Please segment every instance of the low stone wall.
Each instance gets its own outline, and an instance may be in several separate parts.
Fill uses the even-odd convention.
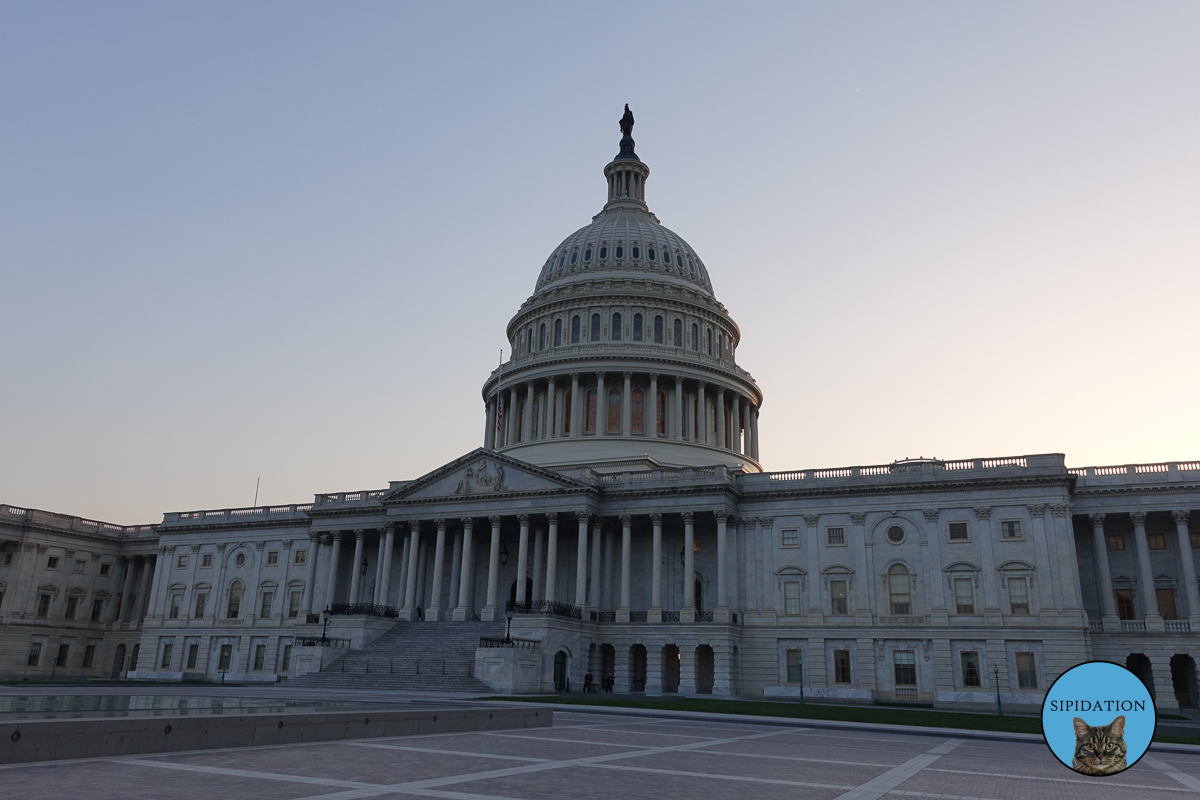
[[[539,693],[542,689],[542,654],[540,649],[494,648],[477,648],[476,654],[475,676],[499,694],[516,694]]]
[[[553,721],[553,711],[545,708],[456,708],[284,714],[161,716],[145,717],[38,720],[0,723],[0,764],[17,763],[325,741],[548,727]]]

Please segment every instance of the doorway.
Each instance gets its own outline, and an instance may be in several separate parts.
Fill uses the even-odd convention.
[[[126,645],[122,643],[117,646],[115,651],[111,675],[111,679],[119,679],[123,670],[126,654]]]
[[[1196,685],[1196,673],[1195,662],[1191,656],[1184,654],[1175,654],[1170,660],[1173,689],[1179,708],[1196,708],[1196,703],[1195,689]]]
[[[526,605],[523,610],[527,611],[533,600],[533,580],[527,576],[526,581],[525,601]],[[510,608],[516,608],[517,594],[517,581],[515,580],[511,584],[509,601],[511,602]]]
[[[695,674],[697,693],[704,694],[712,694],[715,680],[715,659],[713,649],[708,645],[699,645],[695,651]]]
[[[568,664],[568,656],[565,651],[561,650],[555,654],[554,661],[554,687],[555,691],[560,692],[569,691]]]
[[[1139,678],[1146,687],[1152,699],[1155,700],[1155,693],[1152,669],[1150,660],[1145,654],[1139,653],[1132,653],[1127,658],[1125,666]]]
[[[680,667],[681,657],[679,649],[674,645],[667,645],[662,648],[661,678],[662,684],[662,692],[667,693],[677,693],[679,689],[680,677]]]
[[[644,692],[647,678],[647,650],[641,643],[633,645],[630,649],[630,661],[631,671],[629,692]]]
[[[603,644],[600,649],[601,660],[600,677],[600,686],[602,691],[607,683],[612,681],[615,685],[615,664],[616,658],[615,649],[612,644]]]

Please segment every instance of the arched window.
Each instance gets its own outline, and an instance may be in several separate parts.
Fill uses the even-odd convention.
[[[609,391],[608,398],[607,431],[610,433],[621,433],[621,390],[614,388]]]
[[[889,594],[891,614],[896,615],[910,615],[912,611],[912,596],[911,577],[907,567],[902,564],[894,564],[888,571],[887,579]]]
[[[706,329],[705,334],[705,340],[706,354],[712,357],[713,351],[713,346],[712,333],[711,329]]]
[[[680,320],[676,319],[673,323],[673,344],[677,347],[682,347],[682,325]]]
[[[528,354],[534,352],[534,329],[530,327],[527,333],[527,340],[526,353]]]
[[[717,414],[716,403],[711,400],[708,404],[708,431],[710,440],[715,440],[717,429]]]
[[[652,261],[656,260],[656,255],[655,251],[653,247],[648,247],[648,260]]]
[[[694,350],[698,350],[699,346],[698,325],[694,323],[691,326],[691,348]]]
[[[631,394],[631,432],[636,433],[645,433],[644,418],[644,392],[640,389],[634,389]]]
[[[632,251],[632,256],[635,260],[640,257],[639,249],[637,246],[633,246]]]
[[[229,588],[226,619],[237,619],[240,615],[240,606],[243,594],[243,588],[240,582],[235,581]]]
[[[570,263],[573,265],[577,263],[578,254],[577,251],[572,253]]]
[[[661,315],[656,315],[654,321],[654,343],[659,344],[663,344],[663,319]]]
[[[585,251],[584,256],[584,261],[591,261],[592,251],[590,245]]]
[[[601,321],[600,314],[596,313],[592,315],[591,322],[591,341],[597,342],[600,341]]]
[[[613,341],[620,341],[622,338],[622,316],[619,312],[612,315],[611,337]]]
[[[559,270],[561,270],[564,265],[565,261],[565,255],[561,257],[560,258],[557,268]]]
[[[639,342],[643,340],[643,318],[641,314],[635,314],[633,322],[633,340]]]
[[[623,246],[618,245],[615,250],[615,258],[623,258]]]
[[[666,397],[665,393],[661,391],[657,393],[656,410],[656,433],[660,435],[666,435],[666,430],[665,422],[666,414]]]
[[[607,247],[601,246],[599,253],[599,258],[604,260],[607,256]]]
[[[668,250],[663,250],[663,259],[664,263],[669,265],[671,262],[671,258],[670,254]]]
[[[571,343],[575,344],[580,343],[581,331],[581,321],[579,316],[575,316],[572,321],[571,338]]]
[[[545,323],[541,323],[539,331],[539,342],[538,349],[543,351],[546,347],[546,327]]]
[[[554,346],[556,347],[562,345],[562,320],[560,319],[555,320],[554,335]]]
[[[587,394],[586,417],[585,432],[592,433],[596,432],[597,412],[597,389],[590,389]]]

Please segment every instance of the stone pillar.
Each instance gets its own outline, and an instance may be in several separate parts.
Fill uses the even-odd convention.
[[[682,514],[684,525],[684,540],[683,544],[684,556],[683,583],[683,608],[680,613],[680,623],[694,623],[696,615],[694,583],[695,579],[694,556],[694,512],[688,511]],[[681,693],[682,691],[682,670],[681,666]]]
[[[631,606],[631,535],[632,519],[630,515],[621,515],[620,520],[622,528],[621,553],[620,588],[619,605],[616,612],[616,623],[628,623]]]
[[[739,454],[744,454],[742,442],[741,424],[740,397],[735,390],[732,394],[731,422],[732,424],[732,449]]]
[[[717,446],[723,449],[731,449],[726,439],[726,432],[724,408],[724,389],[718,387],[716,394],[717,434]]]
[[[683,386],[684,378],[681,376],[675,376],[675,389],[673,397],[674,414],[673,415],[673,438],[677,441],[682,441],[684,429],[683,418]]]
[[[136,622],[141,621],[144,617],[146,610],[148,598],[149,580],[153,568],[150,555],[143,558],[143,567],[141,572],[137,602],[137,609],[131,621]]]
[[[372,598],[372,604],[385,604],[381,597],[381,591],[383,588],[383,575],[385,562],[386,538],[384,530],[381,528],[379,532],[377,552],[376,577]]]
[[[597,609],[601,607],[601,567],[602,523],[600,517],[595,517],[593,522],[591,546],[592,551],[591,564],[591,589],[588,604],[590,608]]]
[[[706,395],[706,382],[700,381],[698,385],[697,420],[697,441],[706,445],[711,445],[709,434],[709,422]]]
[[[1141,588],[1146,628],[1147,632],[1164,630],[1163,622],[1158,604],[1155,583],[1145,527],[1145,512],[1135,511],[1129,513],[1135,530],[1138,576],[1138,582]]]
[[[516,600],[517,604],[523,604],[530,600],[527,596],[526,584],[528,571],[528,552],[529,514],[520,514],[518,520],[520,525],[518,549],[516,585]]]
[[[1056,583],[1063,599],[1064,610],[1077,611],[1082,608],[1082,599],[1078,588],[1079,562],[1076,546],[1070,503],[1049,504],[1054,534],[1051,540],[1057,544],[1053,552],[1058,566],[1055,572]]]
[[[148,616],[161,618],[165,616],[160,607],[165,594],[165,587],[169,582],[169,577],[174,561],[175,545],[170,546],[160,546],[155,561],[148,601],[143,607],[142,616],[143,620]],[[72,557],[73,553],[67,552],[68,560]],[[261,566],[261,558],[257,563]]]
[[[364,529],[354,529],[355,545],[353,565],[351,576],[351,584],[348,602],[354,604],[361,602],[359,594],[361,586],[360,575],[363,566],[364,536]]]
[[[852,577],[856,624],[870,626],[872,614],[869,591],[873,577],[869,572],[867,561],[865,542],[865,524],[866,512],[851,512],[851,528],[852,546],[855,556],[854,573]],[[764,579],[768,580],[773,592],[774,579],[766,574],[769,570],[764,567]]]
[[[420,521],[410,521],[409,554],[405,587],[405,597],[401,614],[401,618],[407,621],[414,621],[417,589],[417,574],[419,559],[420,531]]]
[[[631,417],[632,413],[631,386],[632,372],[624,372],[623,375],[624,382],[623,387],[621,420],[622,436],[627,437],[631,435],[632,422]],[[643,429],[645,426],[645,404],[643,400]]]
[[[727,564],[729,578],[727,584],[728,592],[727,603],[731,609],[736,611],[741,609],[740,591],[740,569],[741,565],[740,552],[740,539],[736,517],[731,517],[728,522],[730,526],[727,530],[728,541],[727,548],[728,555]],[[815,548],[808,549],[815,555]]]
[[[679,695],[695,695],[697,687],[696,680],[696,669],[695,646],[691,644],[681,644],[677,642],[680,654],[679,664],[680,668],[680,677],[678,691]]]
[[[596,429],[595,434],[598,436],[606,436],[608,433],[608,399],[605,387],[605,372],[596,372],[597,384],[597,412]]]
[[[1035,546],[1035,553],[1037,572],[1037,584],[1039,604],[1041,613],[1045,613],[1051,610],[1060,611],[1063,607],[1057,581],[1054,579],[1050,563],[1050,554],[1046,532],[1045,518],[1046,504],[1029,504],[1028,509],[1032,523],[1032,534]],[[1031,595],[1035,587],[1029,587]]]
[[[927,508],[922,511],[925,523],[922,542],[923,566],[931,592],[931,622],[936,625],[948,625],[948,611],[946,607],[945,594],[946,585],[942,579],[942,563],[940,557],[940,534],[938,526],[940,510],[936,508]]]
[[[517,416],[518,404],[518,387],[514,385],[509,388],[509,399],[508,410],[505,416],[507,419],[504,425],[505,431],[505,443],[510,446],[515,444],[519,441],[519,436],[521,421]]]
[[[730,622],[728,603],[728,551],[727,532],[728,514],[723,508],[713,512],[717,522],[717,588],[714,606],[714,622]]]
[[[532,573],[533,589],[531,597],[527,598],[529,602],[538,602],[544,599],[544,579],[545,573],[542,566],[544,559],[544,529],[539,522],[534,529],[534,544]]]
[[[462,548],[461,555],[458,604],[454,612],[454,621],[466,621],[470,619],[470,572],[472,560],[471,555],[473,544],[473,519],[468,517],[461,520],[463,528],[462,535]]]
[[[553,375],[548,378],[546,397],[546,417],[548,421],[544,434],[544,438],[561,438],[562,408],[559,402],[556,387],[556,379]]]
[[[410,559],[411,539],[411,534],[402,537],[401,546],[401,559],[400,572],[398,580],[397,603],[397,608],[402,608],[407,594],[407,585],[408,567]]]
[[[755,445],[755,441],[753,433],[752,416],[752,401],[747,399],[744,409],[744,420],[743,424],[745,441],[743,454],[752,459]]]
[[[652,513],[651,518],[653,528],[651,570],[651,607],[648,613],[648,622],[661,623],[663,606],[662,593],[662,513]]]
[[[132,580],[136,563],[133,557],[124,557],[125,566],[124,579],[120,605],[117,612],[120,618],[118,621],[123,622],[131,618],[130,609],[132,590]]]
[[[571,419],[569,436],[573,438],[581,436],[582,432],[581,414],[586,403],[586,399],[581,400],[579,389],[579,383],[580,373],[572,373],[570,377],[572,382],[571,395]]]
[[[1182,572],[1182,580],[1187,600],[1187,611],[1192,630],[1196,631],[1200,630],[1200,588],[1198,588],[1193,552],[1191,547],[1188,523],[1189,514],[1188,510],[1177,510],[1172,512],[1172,518],[1176,525]]]
[[[577,562],[575,601],[576,606],[583,607],[586,603],[587,542],[589,514],[585,511],[577,511],[578,527]]]
[[[995,536],[992,524],[990,506],[974,507],[974,513],[977,520],[977,528],[980,551],[981,570],[979,575],[982,585],[984,600],[984,622],[989,626],[1002,624],[1002,613],[1000,608],[998,578],[993,550]]]
[[[614,548],[615,532],[610,529],[604,537],[604,547],[603,588],[600,594],[601,606],[604,610],[612,610],[616,608],[619,599],[617,588],[614,583]]]
[[[1105,514],[1099,513],[1089,515],[1093,530],[1093,543],[1094,557],[1099,579],[1098,593],[1100,597],[1104,631],[1120,631],[1120,625],[1113,590],[1106,537],[1104,531],[1104,524]]]
[[[492,515],[489,519],[491,526],[491,534],[489,558],[489,567],[486,602],[481,614],[481,621],[494,621],[496,617],[497,592],[498,588],[501,517]]]
[[[650,383],[649,396],[645,399],[643,412],[644,418],[644,434],[651,437],[658,437],[658,373],[649,374]]]
[[[446,612],[441,615],[442,619],[449,620],[453,618],[453,609],[457,606],[459,597],[459,588],[461,576],[461,568],[463,545],[463,534],[460,529],[455,534],[452,553],[449,566],[450,579],[449,590],[446,606]]]
[[[428,569],[428,541],[421,540],[419,545],[417,565],[417,582],[416,589],[415,608],[420,608],[422,613],[417,616],[418,621],[423,618],[423,611],[427,607],[428,603],[426,595],[426,588]]]
[[[425,621],[437,621],[441,618],[443,605],[443,591],[442,586],[445,569],[445,555],[446,523],[445,519],[435,519],[437,529],[431,590],[425,617]]]
[[[312,612],[312,608],[314,596],[318,554],[320,549],[320,534],[311,531],[308,535],[309,544],[306,555],[307,559],[306,563],[305,582],[302,597],[301,612],[305,617]]]
[[[544,595],[546,602],[556,602],[557,571],[558,512],[549,512],[547,516],[548,526],[546,564]]]
[[[496,450],[496,398],[493,394],[488,400],[486,405],[485,434],[485,440],[484,445],[485,449],[492,450]]]
[[[392,569],[392,562],[394,549],[395,527],[393,523],[385,523],[383,530],[385,532],[382,559],[383,565],[382,570],[378,603],[386,606],[390,605],[390,584]]]
[[[759,434],[758,420],[759,418],[759,411],[758,407],[754,407],[752,416],[753,438],[754,445],[753,448],[753,457],[756,461],[760,461],[759,446],[760,441]]]
[[[532,381],[525,382],[526,392],[526,403],[523,410],[521,424],[522,435],[521,440],[525,442],[533,441],[533,411],[535,396],[535,387]]]

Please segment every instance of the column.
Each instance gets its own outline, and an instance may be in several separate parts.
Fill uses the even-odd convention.
[[[228,564],[225,554],[226,542],[220,542],[216,544],[217,557],[219,564],[217,578],[212,591],[211,600],[204,616],[212,622],[219,616],[224,590],[224,580]]]
[[[604,537],[604,548],[603,589],[600,595],[601,607],[605,610],[612,610],[616,608],[619,600],[614,581],[614,547],[615,533],[611,529]]]
[[[767,587],[771,585],[772,577],[767,574],[769,570],[767,561],[770,550],[764,546],[763,528],[764,517],[750,519],[754,524],[754,533],[753,537],[755,588],[754,608],[760,615],[768,608],[766,600]],[[855,560],[859,553],[855,550]]]
[[[372,604],[385,604],[381,597],[381,591],[383,588],[383,576],[385,560],[386,538],[384,530],[381,528],[379,532],[377,554],[376,573],[376,577],[372,599]]]
[[[727,533],[729,540],[727,547],[729,576],[727,584],[728,591],[727,602],[732,611],[736,611],[741,609],[740,596],[740,538],[738,534],[737,519],[731,516]],[[815,548],[809,548],[811,553],[815,556]],[[810,570],[810,575],[815,573]]]
[[[124,582],[119,609],[119,619],[114,615],[114,620],[122,622],[131,617],[129,610],[131,600],[132,586],[132,579],[135,567],[135,562],[133,557],[124,557],[125,565]]]
[[[1104,524],[1105,514],[1099,513],[1089,515],[1093,530],[1093,542],[1094,558],[1098,573],[1099,582],[1098,591],[1101,601],[1101,608],[1104,620],[1104,630],[1120,631],[1120,626],[1112,584],[1111,571],[1108,556],[1107,542],[1104,531]]]
[[[732,397],[731,419],[732,429],[732,449],[739,454],[744,454],[742,442],[741,425],[740,396],[735,390]]]
[[[650,382],[649,396],[646,399],[644,405],[644,429],[647,436],[654,437],[658,437],[658,404],[657,400],[658,394],[658,374],[652,372],[649,376]]]
[[[1063,608],[1059,584],[1054,578],[1054,574],[1051,569],[1050,553],[1047,539],[1045,521],[1046,504],[1029,504],[1028,508],[1032,524],[1032,534],[1035,547],[1037,574],[1037,584],[1040,612],[1045,613],[1052,609],[1056,612]],[[1031,593],[1035,587],[1028,587]]]
[[[1189,514],[1188,510],[1177,510],[1172,512],[1172,518],[1176,525],[1183,581],[1187,600],[1187,611],[1193,632],[1200,629],[1200,588],[1198,588],[1193,552],[1191,547],[1188,523]]]
[[[411,543],[411,534],[403,536],[401,546],[401,560],[397,598],[397,608],[403,607],[405,598],[407,593],[407,581],[410,549]],[[399,524],[403,526],[404,522]]]
[[[745,441],[743,454],[753,459],[754,441],[752,421],[752,402],[748,399],[744,408],[744,420],[743,424]]]
[[[490,450],[495,450],[496,418],[496,400],[495,396],[490,396],[486,405],[485,433],[484,448]]]
[[[527,564],[528,552],[529,515],[523,514],[517,516],[520,527],[519,534],[516,585],[516,600],[518,607],[522,607],[531,598],[527,598],[526,585],[528,570]]]
[[[980,574],[984,599],[984,616],[986,625],[999,625],[1003,622],[999,599],[998,575],[993,550],[993,544],[996,538],[992,524],[990,506],[974,507],[979,537],[981,569]]]
[[[582,410],[586,403],[586,399],[581,399],[579,391],[579,383],[580,373],[572,373],[571,376],[572,385],[571,390],[571,417],[570,430],[569,434],[572,439],[581,436],[582,432],[582,427],[581,418]]]
[[[608,424],[608,399],[605,387],[605,372],[596,372],[597,382],[597,409],[596,432],[596,436],[606,436]]]
[[[459,588],[458,604],[454,612],[454,621],[465,621],[469,619],[470,611],[469,607],[470,573],[472,561],[471,555],[473,532],[473,519],[468,517],[461,520],[463,528],[462,537],[462,550],[461,554]]]
[[[620,520],[622,528],[621,553],[620,589],[619,606],[616,613],[616,622],[621,623],[628,623],[631,606],[631,515],[621,515]]]
[[[683,404],[682,400],[684,380],[682,376],[675,376],[675,390],[673,396],[673,401],[674,411],[672,423],[673,431],[673,438],[677,441],[683,441]]]
[[[588,604],[590,608],[597,609],[601,607],[601,567],[602,523],[601,518],[597,516],[593,522],[591,545],[592,549],[591,580],[591,590]]]
[[[1146,512],[1134,511],[1129,514],[1134,525],[1138,568],[1138,581],[1141,591],[1147,631],[1164,631],[1163,622],[1158,604],[1156,590],[1145,528]]]
[[[429,607],[425,613],[425,620],[432,622],[439,621],[442,612],[443,598],[442,583],[445,570],[445,561],[446,519],[436,519],[435,523],[437,527],[431,593]]]
[[[714,622],[729,622],[728,593],[728,551],[727,532],[728,514],[725,510],[721,509],[714,512],[717,523],[717,589],[714,607]]]
[[[491,524],[491,533],[486,601],[481,613],[481,621],[494,621],[497,615],[496,610],[498,584],[501,520],[500,516],[490,516],[489,520]]]
[[[394,524],[386,523],[383,529],[385,532],[382,558],[383,564],[380,589],[377,603],[386,606],[390,606],[390,581],[392,569],[392,561],[394,549]]]
[[[411,521],[410,526],[410,533],[407,572],[405,588],[405,598],[401,618],[407,621],[415,621],[416,592],[417,588],[417,573],[419,557],[420,531],[420,521]]]
[[[621,420],[621,435],[627,437],[631,435],[631,384],[632,372],[624,372],[623,375],[624,382],[623,386]],[[645,428],[645,404],[643,401],[643,425]]]
[[[311,531],[308,535],[309,544],[306,555],[305,583],[302,596],[301,613],[307,620],[307,615],[311,614],[314,595],[318,555],[320,547],[320,534]]]
[[[760,610],[758,598],[758,563],[757,550],[758,542],[752,531],[755,521],[754,517],[740,517],[737,522],[740,534],[740,540],[745,552],[746,574],[746,603],[744,607],[746,611],[756,611]],[[819,601],[816,605],[820,608]]]
[[[544,556],[544,530],[540,522],[534,528],[534,545],[532,575],[533,586],[532,596],[526,599],[530,602],[538,602],[544,599],[544,581],[545,573],[542,567]]]
[[[354,529],[355,545],[353,567],[351,574],[351,584],[348,602],[352,604],[357,604],[360,600],[359,594],[360,586],[360,573],[363,565],[364,533],[363,529]]]
[[[662,513],[654,513],[650,515],[653,527],[652,545],[651,580],[651,607],[648,613],[648,622],[661,623],[662,613]]]
[[[931,622],[936,625],[948,625],[948,618],[945,597],[946,584],[941,580],[940,535],[938,524],[940,512],[938,508],[926,508],[922,510],[925,524],[921,551],[924,557],[923,566],[925,573],[929,577],[928,584],[930,588],[932,609]]]
[[[548,525],[545,588],[545,599],[548,603],[556,601],[556,589],[557,579],[556,574],[557,562],[558,512],[551,512],[547,514]]]
[[[533,426],[533,411],[535,395],[535,388],[532,381],[525,382],[526,392],[526,402],[523,410],[521,422],[521,428],[522,434],[521,441],[525,442],[529,442],[533,440],[532,428]]]
[[[169,575],[174,561],[175,545],[170,546],[160,546],[154,564],[154,569],[147,603],[143,607],[141,617],[156,616],[160,618],[164,616],[159,607],[164,593],[162,587],[169,579]]]
[[[753,432],[753,457],[755,461],[760,461],[759,448],[759,428],[758,426],[759,412],[758,406],[752,409],[752,415],[751,420]]]
[[[132,622],[138,622],[143,619],[146,609],[148,597],[149,580],[152,569],[151,559],[150,555],[143,558],[143,566],[140,578],[136,612],[131,619]]]
[[[857,606],[855,613],[857,625],[870,625],[872,620],[872,609],[870,599],[870,586],[873,578],[868,568],[865,537],[865,524],[866,512],[851,512],[851,533],[855,558],[853,581],[854,588],[853,592]],[[764,590],[775,593],[774,570],[770,569],[768,564],[764,564]],[[764,562],[773,549],[768,547],[764,552]],[[768,602],[766,607],[774,607],[774,602]]]
[[[548,383],[546,395],[546,412],[548,423],[545,429],[544,438],[561,438],[562,407],[559,401],[556,386],[556,379],[553,375],[548,378]]]
[[[428,542],[422,540],[418,549],[417,576],[415,608],[421,609],[422,613],[418,615],[418,620],[423,619],[423,612],[428,603],[426,596],[426,585],[428,570]]]
[[[518,403],[518,387],[514,385],[509,388],[509,398],[505,426],[505,439],[506,445],[510,446],[516,444],[519,439],[519,433],[521,429],[521,419],[517,417]]]
[[[455,533],[453,548],[449,567],[450,579],[449,590],[446,607],[447,612],[441,616],[446,620],[453,619],[453,609],[458,605],[459,589],[461,574],[461,562],[463,546],[463,534],[460,530]]]
[[[684,608],[680,611],[680,622],[687,623],[694,623],[696,614],[694,584],[695,579],[694,556],[694,512],[687,511],[682,514],[684,525],[684,537],[683,546],[684,554],[683,587]],[[681,678],[681,692],[682,690],[682,676]],[[681,651],[686,648],[680,647]]]
[[[575,605],[581,607],[586,604],[586,581],[588,528],[589,514],[585,511],[577,511],[578,527],[577,561],[576,580]]]
[[[716,394],[717,434],[717,446],[723,449],[731,449],[727,442],[726,437],[724,389],[718,388]]]
[[[706,382],[700,381],[698,385],[697,418],[697,441],[706,445],[712,444],[709,438],[709,429],[708,412],[706,398]]]

